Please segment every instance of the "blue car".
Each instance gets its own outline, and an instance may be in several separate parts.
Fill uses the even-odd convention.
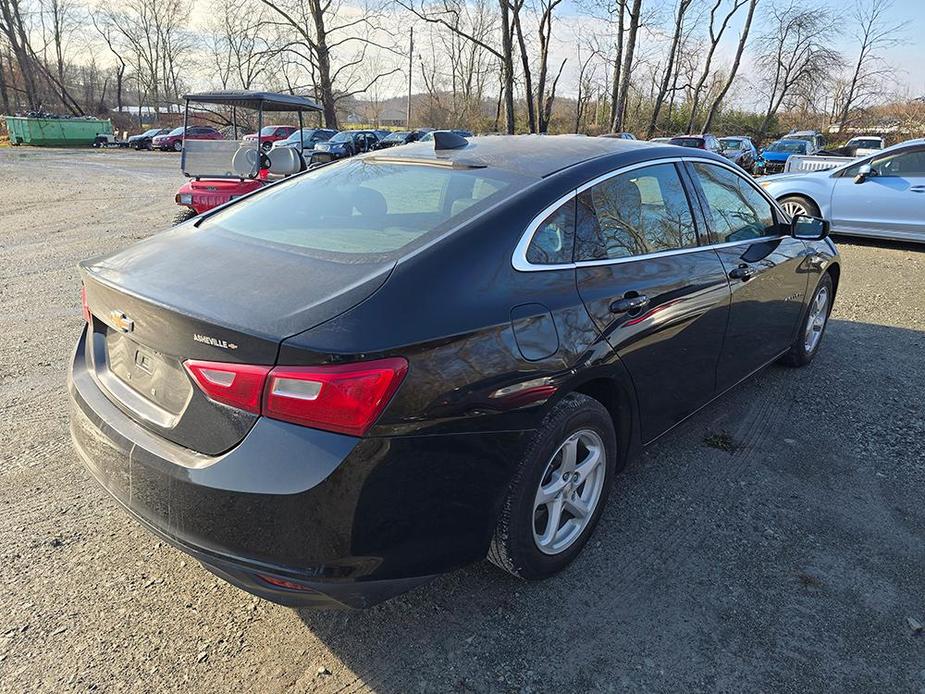
[[[754,174],[782,173],[786,162],[792,154],[804,155],[813,153],[812,144],[808,141],[800,139],[781,139],[762,149],[754,167]]]

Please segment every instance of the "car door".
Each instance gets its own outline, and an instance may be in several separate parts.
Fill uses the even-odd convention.
[[[716,391],[715,373],[727,320],[729,293],[725,269],[714,251],[700,247],[697,225],[678,164],[670,162],[631,167],[579,190],[577,198],[576,279],[579,293],[592,319],[628,369],[636,388],[643,441],[650,441],[711,399]]]
[[[831,204],[831,219],[833,231],[900,238],[925,239],[925,145],[918,145],[854,164],[843,171],[834,182]],[[858,184],[855,180],[860,165],[869,163],[873,173]]]
[[[730,283],[731,299],[728,325],[717,370],[717,384],[720,391],[728,388],[777,357],[789,348],[794,338],[801,315],[808,279],[807,265],[810,251],[805,243],[790,236],[788,226],[776,207],[748,177],[725,165],[703,161],[691,161],[686,165],[698,192],[716,254],[722,262]]]

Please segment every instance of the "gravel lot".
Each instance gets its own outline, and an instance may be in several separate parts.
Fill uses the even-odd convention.
[[[365,612],[301,612],[259,601],[219,580],[136,525],[91,481],[72,450],[67,429],[65,372],[81,323],[76,262],[121,247],[170,224],[180,175],[175,154],[0,149],[0,283],[3,307],[0,338],[0,691],[229,692],[866,691],[925,691],[925,637],[909,620],[925,621],[925,247],[843,242],[843,282],[820,356],[808,369],[769,368],[661,440],[621,477],[595,536],[583,556],[566,573],[542,584],[522,584],[483,562]],[[711,446],[727,434],[731,451]]]

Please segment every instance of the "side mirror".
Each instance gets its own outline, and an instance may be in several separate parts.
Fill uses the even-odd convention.
[[[803,215],[795,215],[791,221],[791,236],[797,239],[817,241],[825,238],[829,235],[830,227],[830,223],[826,220],[820,218]]]
[[[859,167],[858,172],[854,180],[857,184],[863,183],[870,176],[876,175],[872,168],[869,164],[865,164]]]

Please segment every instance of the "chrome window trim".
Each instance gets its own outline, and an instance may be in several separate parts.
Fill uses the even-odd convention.
[[[511,264],[515,270],[526,272],[565,270],[611,265],[660,257],[679,255],[711,249],[731,247],[748,243],[759,243],[782,238],[782,234],[730,242],[700,245],[687,248],[674,249],[618,258],[543,265],[530,263],[527,259],[526,254],[536,232],[542,222],[562,205],[568,202],[584,191],[615,176],[637,169],[668,163],[694,162],[711,164],[728,169],[746,181],[768,201],[779,217],[786,218],[776,201],[761,188],[730,164],[703,157],[691,156],[678,157],[653,159],[624,166],[601,175],[573,189],[542,210],[530,223],[521,237],[512,255]]]

